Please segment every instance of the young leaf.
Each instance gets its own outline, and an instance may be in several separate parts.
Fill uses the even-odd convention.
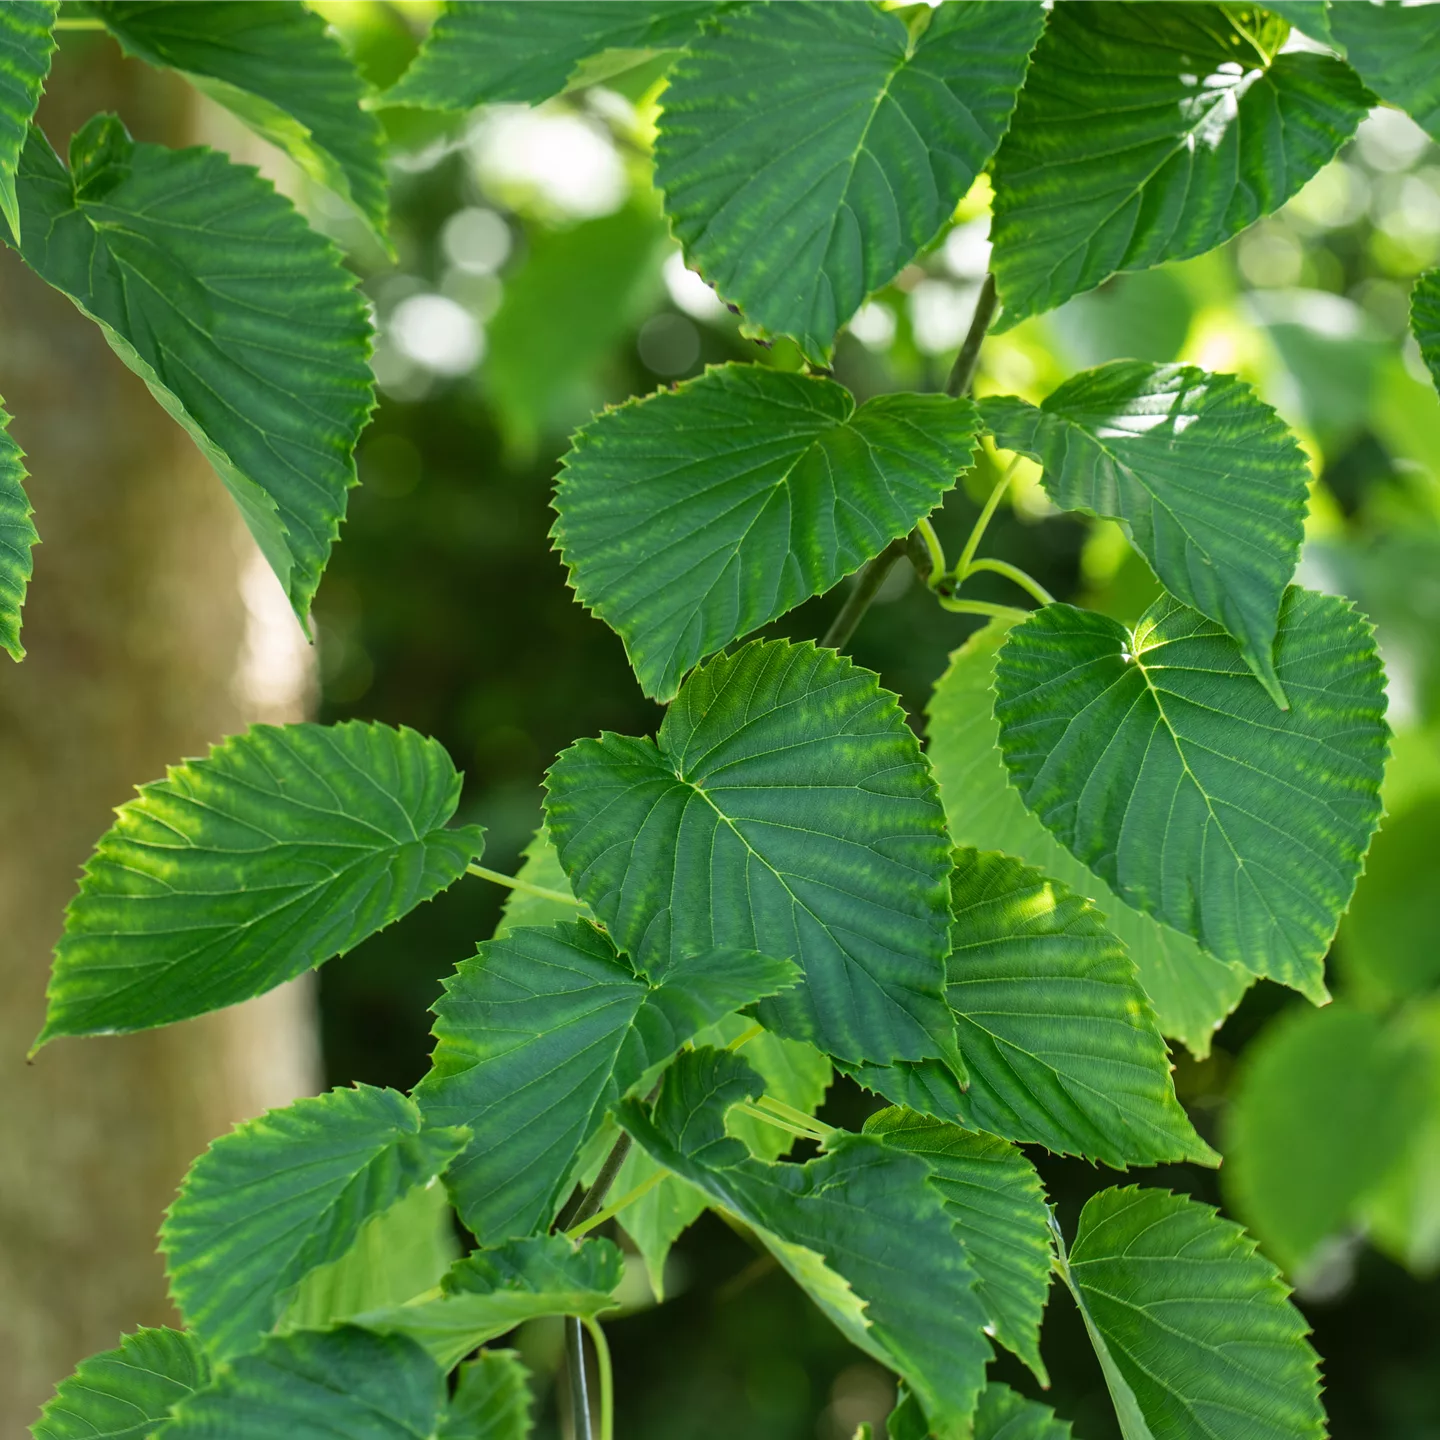
[[[1070,1423],[1061,1420],[1046,1406],[1021,1396],[1002,1383],[991,1381],[981,1393],[975,1421],[974,1440],[1071,1440],[1072,1434]]]
[[[978,425],[972,402],[936,395],[883,395],[860,406],[835,382],[751,365],[730,364],[709,369],[702,377],[602,414],[577,433],[557,486],[555,537],[579,599],[620,634],[645,693],[667,701],[694,663],[836,584],[927,515],[971,463]]]
[[[668,1059],[686,1040],[725,1014],[795,983],[795,966],[750,951],[718,949],[682,957],[653,985],[620,957],[606,935],[578,920],[544,929],[519,928],[480,946],[474,959],[460,964],[435,1008],[437,1041],[431,1069],[414,1092],[430,1124],[468,1126],[474,1138],[447,1173],[447,1184],[463,1221],[485,1245],[528,1234],[550,1222],[572,1179],[578,1151],[599,1129],[611,1105],[654,1066]]]
[[[248,0],[244,5],[197,0],[179,6],[163,0],[100,0],[90,6],[127,53],[157,67],[173,69],[264,138],[284,150],[309,177],[353,204],[383,243],[388,219],[388,190],[381,157],[384,135],[377,118],[360,107],[366,87],[335,33],[318,13],[284,0]]]
[[[56,45],[53,29],[58,10],[58,0],[11,0],[0,8],[0,208],[13,236],[20,239],[21,225],[16,193],[16,174],[20,157],[44,87]]]
[[[498,941],[518,927],[541,927],[587,917],[588,912],[574,905],[517,887],[508,893],[492,938]],[[562,896],[571,894],[570,885],[546,828],[542,823],[522,854],[522,862],[515,878],[541,891],[550,891]]]
[[[673,68],[656,145],[656,180],[688,262],[765,333],[793,335],[812,362],[828,359],[835,335],[870,293],[891,280],[939,232],[994,151],[1005,128],[1045,15],[1037,3],[988,4],[954,0],[933,13],[917,39],[900,16],[869,4],[747,6],[718,16]]]
[[[1422,356],[1436,385],[1440,387],[1440,269],[1434,269],[1420,276],[1416,283],[1412,294],[1410,320],[1411,329],[1420,348]]]
[[[977,1277],[976,1292],[996,1339],[1021,1358],[1045,1387],[1050,1383],[1039,1353],[1038,1336],[1049,1287],[1053,1246],[1045,1195],[1033,1166],[1016,1147],[1001,1140],[893,1107],[868,1118],[863,1133],[877,1135],[889,1145],[925,1159]]]
[[[1074,1245],[1061,1270],[1080,1308],[1105,1373],[1126,1440],[1322,1440],[1325,1431],[1314,1352],[1306,1340],[1305,1320],[1288,1301],[1288,1289],[1240,1227],[1218,1217],[1213,1208],[1161,1190],[1130,1187],[1103,1191],[1085,1203]]]
[[[1313,53],[1277,53],[1286,35],[1284,21],[1263,19],[1248,28],[1227,6],[1197,3],[1111,4],[1057,5],[1038,47],[1013,122],[996,157],[992,263],[1006,327],[1100,284],[1111,275],[1204,253],[1280,207],[1335,155],[1374,101],[1343,61]]]
[[[20,162],[17,193],[25,240],[18,247],[26,263],[100,326],[108,343],[196,442],[229,490],[303,624],[355,481],[353,449],[372,407],[373,381],[368,363],[371,329],[363,301],[338,252],[254,171],[203,148],[176,151],[133,141],[115,116],[94,117],[71,140],[69,170],[33,126]]]
[[[305,1098],[246,1123],[219,1139],[194,1163],[168,1213],[160,1235],[173,1295],[188,1324],[211,1353],[222,1358],[243,1351],[275,1323],[300,1281],[310,1272],[347,1254],[367,1222],[440,1174],[469,1138],[464,1130],[424,1128],[418,1106],[397,1092],[363,1086]]]
[[[1224,1178],[1227,1199],[1289,1275],[1303,1277],[1323,1242],[1354,1221],[1363,1202],[1401,1164],[1431,1105],[1429,1066],[1422,1051],[1390,1031],[1379,1017],[1337,1004],[1318,1010],[1301,1009],[1282,1016],[1247,1049],[1227,1113]]]
[[[33,513],[24,488],[27,475],[23,462],[23,452],[7,432],[11,417],[0,407],[0,645],[18,662],[26,654],[20,641],[21,613],[28,584],[33,572],[32,549],[40,540],[31,518]],[[4,11],[0,9],[0,32],[5,24]]]
[[[563,1235],[543,1235],[512,1242],[494,1250],[479,1250],[455,1264],[442,1281],[443,1294],[436,1298],[388,1308],[357,1317],[363,1325],[383,1333],[403,1334],[417,1342],[446,1370],[471,1350],[531,1319],[555,1315],[592,1317],[617,1305],[612,1293],[623,1278],[623,1253],[608,1240],[586,1240],[577,1246]]]
[[[690,677],[667,712],[656,741],[608,735],[565,750],[547,776],[548,826],[575,889],[643,969],[658,975],[678,958],[716,946],[764,946],[797,960],[806,974],[802,988],[759,1007],[766,1025],[848,1059],[885,1061],[953,1053],[953,1021],[942,997],[949,918],[947,883],[950,865],[943,815],[923,758],[893,695],[848,660],[810,644],[757,642],[711,660]]]
[[[734,1101],[761,1093],[760,1078],[738,1055],[707,1049],[685,1052],[667,1071],[654,1107],[629,1099],[616,1110],[621,1123],[657,1161],[703,1190],[712,1201],[746,1223],[853,1343],[899,1373],[919,1398],[935,1434],[950,1440],[966,1437],[989,1353],[974,1272],[924,1161],[871,1136],[837,1132],[823,1155],[804,1164],[767,1164],[749,1157],[741,1143],[723,1134],[723,1112]]]
[[[475,1359],[460,1369],[456,1388],[436,1440],[526,1440],[532,1429],[530,1413],[532,1401],[527,1372],[514,1351],[482,1351]]]
[[[165,1328],[141,1329],[123,1338],[119,1347],[84,1359],[73,1374],[59,1384],[30,1432],[34,1440],[147,1440],[180,1400],[210,1383],[210,1362],[193,1335]]]
[[[383,1336],[349,1325],[323,1332],[305,1331],[270,1337],[256,1351],[220,1366],[211,1386],[181,1401],[163,1432],[165,1440],[351,1440],[414,1440],[435,1435],[446,1409],[445,1375],[420,1346],[401,1335]]]
[[[947,812],[951,835],[958,845],[1006,852],[1090,899],[1104,915],[1107,928],[1126,946],[1140,982],[1155,1009],[1161,1033],[1180,1038],[1198,1059],[1208,1055],[1213,1033],[1236,1004],[1254,977],[1240,966],[1221,962],[1206,954],[1187,936],[1125,904],[1099,877],[1077,860],[1033,815],[1010,783],[999,746],[999,728],[994,718],[993,674],[996,656],[1011,627],[1006,622],[992,621],[952,654],[949,667],[937,683],[928,711],[929,756]]]
[[[1013,396],[983,401],[982,414],[1001,448],[1025,454],[1042,464],[1044,489],[1058,507],[1118,519],[1161,583],[1177,599],[1221,625],[1240,642],[1243,655],[1279,706],[1286,704],[1274,671],[1273,652],[1280,605],[1299,556],[1310,470],[1292,433],[1244,382],[1186,365],[1160,366],[1124,360],[1073,376],[1036,408]]]
[[[1317,1003],[1324,1000],[1323,959],[1353,889],[1380,812],[1379,789],[1387,747],[1384,678],[1370,628],[1346,601],[1291,587],[1282,606],[1275,667],[1292,709],[1276,711],[1228,635],[1169,596],[1152,605],[1133,632],[1108,618],[1061,604],[1046,606],[1012,631],[997,662],[997,715],[1007,767],[1027,805],[1077,857],[1090,866],[1128,902],[1193,935],[1209,952],[1301,990]]]
[[[1338,3],[1327,7],[1328,34],[1315,37],[1333,42],[1366,84],[1382,98],[1406,111],[1433,139],[1440,140],[1440,77],[1432,60],[1440,41],[1440,13],[1398,3],[1366,4]]]
[[[483,849],[481,827],[444,828],[459,800],[460,777],[440,744],[405,729],[352,721],[334,725],[257,726],[212,748],[208,758],[181,763],[124,805],[88,863],[57,950],[43,1043],[56,1036],[131,1031],[170,1023],[258,995],[347,950],[451,884]]]

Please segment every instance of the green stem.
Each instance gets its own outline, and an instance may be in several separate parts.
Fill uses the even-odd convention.
[[[955,584],[962,583],[968,574],[978,546],[1006,491],[1021,458],[1017,455],[1006,469],[987,499],[967,539],[954,571]]]
[[[586,1318],[583,1323],[591,1338],[596,1358],[599,1383],[601,1417],[600,1440],[613,1440],[613,1375],[609,1347],[602,1328],[594,1318]]]
[[[843,650],[893,567],[904,556],[906,547],[904,539],[891,542],[863,568],[844,604],[819,643],[824,648]]]
[[[1000,560],[983,558],[970,562],[967,574],[985,571],[1003,575],[1025,590],[1041,604],[1046,605],[1054,603],[1054,598],[1039,582],[1015,565]]]
[[[981,347],[994,317],[998,301],[993,273],[987,273],[983,281],[969,329],[949,375],[944,392],[953,398],[963,396],[970,388],[978,362]]]
[[[583,910],[588,907],[572,895],[545,887],[472,863],[467,866],[467,873],[539,899],[567,905]]]
[[[767,1095],[762,1095],[755,1103],[759,1106],[770,1111],[778,1117],[798,1126],[808,1127],[816,1140],[824,1140],[835,1133],[835,1128],[798,1109]]]
[[[99,31],[107,28],[104,22],[98,18],[68,17],[61,17],[54,22],[53,29],[57,31]]]
[[[577,1317],[567,1317],[565,1323],[567,1360],[573,1432],[573,1440],[594,1440],[585,1365],[583,1322]]]
[[[916,532],[924,546],[929,562],[929,571],[925,578],[928,585],[933,589],[944,581],[947,570],[945,555],[938,537],[929,519],[921,519],[916,527]]]
[[[658,1169],[646,1179],[619,1198],[587,1218],[569,1227],[564,1232],[570,1239],[577,1239],[617,1215],[660,1183],[667,1172]]]
[[[756,1022],[746,1029],[727,1045],[727,1050],[734,1052],[738,1051],[756,1037],[764,1032],[764,1027]]]
[[[951,613],[970,614],[1019,622],[1027,618],[1029,612],[1014,607],[980,601],[943,596],[937,596],[939,604]]]
[[[797,1137],[814,1140],[821,1140],[825,1137],[808,1128],[802,1128],[749,1102],[741,1101],[735,1107],[738,1111]]]

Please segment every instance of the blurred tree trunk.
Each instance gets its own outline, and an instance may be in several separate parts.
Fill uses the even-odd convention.
[[[317,1068],[309,986],[290,986],[230,1011],[143,1036],[56,1041],[27,1066],[24,1056],[41,1024],[49,956],[84,858],[134,786],[254,719],[298,719],[310,673],[308,654],[278,585],[259,559],[221,485],[190,441],[111,352],[95,326],[19,264],[8,248],[0,258],[0,387],[32,477],[28,486],[42,543],[24,616],[24,664],[0,663],[0,1124],[0,1436],[22,1436],[56,1383],[85,1355],[112,1346],[135,1325],[173,1322],[154,1240],[162,1215],[189,1160],[234,1122],[314,1088]],[[95,110],[117,110],[138,138],[177,145],[194,139],[189,94],[180,82],[121,59],[115,46],[100,36],[67,33],[40,121],[62,155],[70,133]]]

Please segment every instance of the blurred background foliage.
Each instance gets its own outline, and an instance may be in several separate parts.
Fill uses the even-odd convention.
[[[1254,986],[1201,1061],[1176,1051],[1177,1087],[1200,1128],[1231,1156],[1221,1175],[1181,1165],[1146,1178],[1227,1205],[1295,1279],[1324,1361],[1333,1433],[1342,1440],[1432,1440],[1440,1426],[1440,953],[1435,923],[1440,825],[1440,404],[1406,328],[1409,289],[1417,272],[1440,261],[1440,149],[1398,111],[1377,110],[1346,150],[1281,211],[1211,256],[1119,279],[986,343],[976,389],[1040,399],[1073,371],[1120,357],[1188,361],[1249,379],[1302,437],[1315,473],[1301,583],[1350,596],[1375,620],[1388,669],[1395,742],[1387,783],[1388,817],[1329,964],[1335,1003],[1321,1011],[1266,981]],[[360,451],[361,486],[317,602],[323,720],[362,717],[407,724],[441,739],[467,774],[463,819],[488,826],[490,865],[511,869],[540,819],[540,777],[557,751],[579,735],[651,732],[660,712],[640,694],[615,636],[576,605],[548,540],[550,488],[569,433],[594,411],[733,359],[799,368],[793,348],[759,348],[680,257],[661,216],[648,156],[664,73],[651,61],[532,110],[500,106],[462,118],[389,110],[398,262],[387,262],[340,203],[314,193],[313,215],[353,256],[378,315],[381,405]],[[846,1343],[742,1237],[708,1215],[680,1243],[659,1309],[636,1266],[633,1311],[611,1325],[623,1436],[845,1440],[892,1403],[888,1377]],[[321,973],[327,1079],[410,1086],[426,1067],[428,1014],[442,977],[494,928],[503,891],[463,885]],[[981,180],[932,251],[862,309],[838,345],[836,376],[858,395],[940,385],[965,331],[987,262],[988,186]],[[989,553],[1022,564],[1058,597],[1134,620],[1156,587],[1113,524],[1054,513],[1025,461],[1012,504],[989,530]],[[899,692],[918,727],[930,687],[975,621],[941,611],[901,566],[856,635],[854,654]],[[1085,1440],[1117,1435],[1102,1380],[1068,1298],[1054,1293],[1044,1343],[1055,1406]],[[320,4],[379,88],[405,68],[432,7],[338,0]],[[998,472],[992,454],[949,497],[936,529],[957,550]],[[1036,1156],[1066,1229],[1107,1172]],[[839,601],[826,596],[785,617],[784,633],[817,637]],[[860,1090],[836,1085],[823,1115],[856,1125],[874,1105]],[[554,1374],[559,1334],[540,1325],[520,1340],[543,1374]],[[976,596],[1015,603],[1003,579],[980,576]],[[1030,1394],[1035,1382],[1003,1354],[995,1370]]]

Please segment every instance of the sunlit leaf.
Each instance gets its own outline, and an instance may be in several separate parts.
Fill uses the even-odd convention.
[[[99,325],[108,343],[195,441],[228,488],[303,623],[355,484],[353,449],[372,407],[373,381],[368,363],[371,329],[363,300],[335,248],[308,227],[295,208],[253,170],[202,147],[176,151],[132,140],[115,116],[96,116],[71,139],[69,169],[33,127],[20,162],[17,186],[25,262]]]
[[[531,1433],[530,1407],[532,1403],[527,1373],[514,1351],[482,1351],[478,1357],[461,1368],[449,1409],[438,1433],[438,1440],[525,1440]]]
[[[868,4],[747,6],[719,16],[674,66],[666,92],[656,153],[656,182],[666,195],[666,210],[690,264],[761,331],[794,336],[811,360],[825,361],[838,331],[872,292],[892,279],[942,228],[999,143],[1045,16],[1039,4],[950,1],[910,31],[901,16]]]
[[[1405,110],[1434,139],[1440,140],[1440,75],[1432,60],[1440,41],[1440,13],[1424,5],[1407,5],[1392,3],[1338,3],[1327,6],[1328,34],[1316,38],[1332,40],[1366,84],[1383,99]]]
[[[25,652],[20,640],[21,612],[33,567],[31,550],[39,542],[24,484],[27,474],[23,462],[23,453],[8,432],[10,416],[0,407],[0,645],[17,661],[23,658]],[[0,27],[4,22],[4,12],[0,9]]]
[[[1000,1382],[990,1382],[981,1393],[976,1416],[974,1440],[1071,1440],[1072,1432],[1069,1422],[1060,1420],[1046,1405],[1024,1398]]]
[[[1115,274],[1204,253],[1286,203],[1356,130],[1373,99],[1342,60],[1312,52],[1277,53],[1287,31],[1283,22],[1209,3],[1068,3],[1053,7],[1008,133],[996,156],[992,264],[1004,309],[1002,327],[1060,304]]]
[[[14,235],[19,238],[21,231],[15,184],[19,160],[47,78],[56,44],[53,29],[59,0],[11,0],[0,8],[0,210]]]
[[[883,395],[860,406],[834,381],[733,363],[709,369],[702,377],[602,414],[577,433],[557,486],[555,535],[579,599],[619,633],[644,691],[667,701],[696,662],[836,584],[930,512],[971,462],[978,427],[973,404],[939,395]]]
[[[548,826],[574,887],[621,946],[651,974],[712,946],[758,947],[797,960],[806,975],[802,987],[758,1009],[767,1026],[854,1060],[953,1056],[953,1022],[942,998],[948,933],[949,849],[933,781],[894,696],[846,659],[808,644],[766,641],[712,659],[686,680],[654,740],[609,735],[579,742],[563,753],[547,775]]]
[[[1300,989],[1318,1003],[1325,997],[1322,961],[1351,895],[1380,812],[1379,789],[1386,752],[1384,677],[1369,625],[1343,600],[1291,587],[1282,606],[1275,667],[1292,708],[1276,710],[1229,635],[1170,596],[1156,602],[1132,631],[1110,619],[1065,605],[1048,605],[1012,630],[998,658],[996,712],[1006,764],[1026,803],[1056,836],[1128,902],[1189,933],[1213,954]]]

